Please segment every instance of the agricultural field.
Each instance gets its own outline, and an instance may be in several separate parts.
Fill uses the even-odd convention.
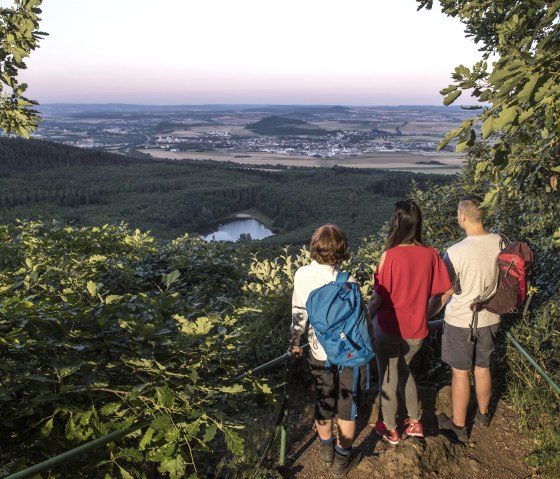
[[[185,160],[183,159],[198,160],[227,161],[243,165],[253,165],[274,166],[279,165],[289,167],[327,167],[342,166],[350,168],[383,169],[442,174],[454,174],[458,172],[463,162],[462,156],[448,152],[421,153],[399,152],[390,152],[368,153],[330,158],[317,158],[285,153],[246,152],[242,154],[220,151],[202,152],[188,151],[169,151],[162,149],[146,149],[141,151],[155,158],[162,159]],[[437,161],[444,165],[434,165],[418,164],[418,162],[428,162]]]

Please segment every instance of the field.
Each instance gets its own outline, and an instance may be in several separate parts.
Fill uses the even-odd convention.
[[[316,158],[299,155],[259,152],[236,153],[222,151],[202,152],[177,152],[160,149],[146,149],[141,151],[159,159],[170,159],[181,160],[186,159],[199,160],[230,161],[238,164],[272,166],[280,165],[291,167],[303,166],[308,167],[325,167],[342,166],[351,168],[384,169],[416,172],[446,174],[454,174],[458,172],[462,164],[462,156],[450,152],[434,153],[387,152],[365,153],[354,156],[343,156],[332,158]],[[446,165],[430,165],[416,164],[420,161],[438,161]]]

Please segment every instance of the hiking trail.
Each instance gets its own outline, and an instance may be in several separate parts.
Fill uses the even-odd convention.
[[[493,417],[488,429],[472,426],[469,443],[460,443],[438,431],[436,414],[443,413],[451,416],[451,386],[445,386],[438,391],[434,388],[418,387],[419,398],[422,405],[422,420],[426,439],[407,438],[394,447],[383,440],[373,431],[379,410],[379,402],[375,390],[362,403],[362,411],[358,418],[357,437],[354,443],[362,452],[362,459],[356,468],[348,473],[347,479],[419,479],[440,477],[462,479],[520,479],[541,477],[523,459],[531,450],[531,443],[520,434],[516,412],[501,399],[492,405]],[[313,423],[312,395],[307,396],[307,404],[304,397],[307,393],[312,394],[309,388],[299,388],[291,402],[288,433],[291,440],[285,465],[280,471],[284,479],[331,479],[331,471],[322,464],[319,453],[319,445]],[[399,409],[400,422],[402,426],[403,413]]]

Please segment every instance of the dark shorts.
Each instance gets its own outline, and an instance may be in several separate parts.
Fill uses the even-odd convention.
[[[365,388],[369,390],[369,365],[360,366],[355,376],[353,367],[346,367],[339,371],[337,366],[333,366],[327,370],[325,367],[325,361],[319,361],[311,355],[309,361],[315,386],[315,419],[320,420],[327,420],[332,419],[337,415],[339,419],[346,420],[355,420],[358,413],[358,401],[360,394]]]
[[[490,367],[490,359],[495,347],[495,338],[499,329],[499,324],[478,328],[476,337],[471,341],[471,328],[462,328],[450,325],[444,322],[442,341],[442,360],[453,368],[460,370],[470,370],[474,366],[485,368]]]

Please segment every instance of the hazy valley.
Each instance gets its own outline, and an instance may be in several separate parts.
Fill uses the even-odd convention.
[[[471,111],[454,107],[426,106],[349,107],[333,106],[265,106],[243,105],[174,106],[109,105],[47,105],[40,107],[45,120],[34,136],[79,147],[92,148],[135,155],[144,154],[159,158],[230,161],[240,164],[249,164],[297,166],[344,166],[356,168],[386,168],[449,174],[457,171],[462,161],[451,146],[441,152],[436,152],[435,147],[445,134],[472,115]]]

